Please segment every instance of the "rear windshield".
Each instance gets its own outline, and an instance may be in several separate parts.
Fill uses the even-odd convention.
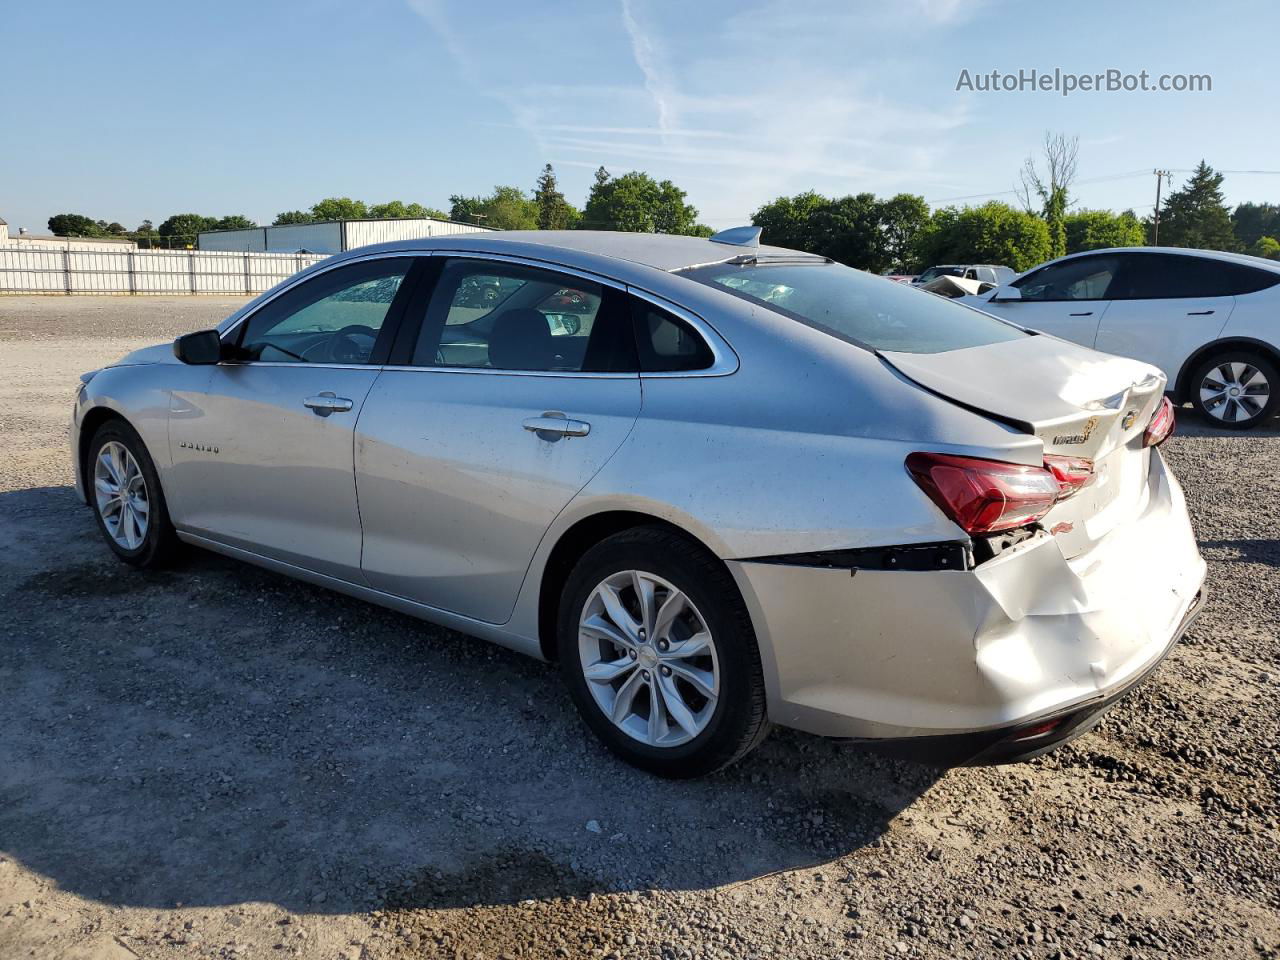
[[[913,353],[935,353],[1008,341],[1028,335],[1017,327],[924,291],[838,264],[773,264],[761,262],[738,265],[722,264],[696,268],[683,274],[706,284],[723,289],[750,302],[759,304],[835,337],[869,349]]]

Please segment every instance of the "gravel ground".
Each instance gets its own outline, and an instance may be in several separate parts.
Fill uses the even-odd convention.
[[[698,783],[663,783],[618,764],[580,726],[552,668],[430,625],[196,551],[174,572],[140,574],[114,562],[71,490],[64,432],[76,375],[140,345],[211,324],[241,302],[200,298],[0,298],[0,611],[0,956],[128,960],[133,957],[841,957],[1280,957],[1280,875],[1277,746],[1280,682],[1280,432],[1225,435],[1194,423],[1191,411],[1166,451],[1186,488],[1210,571],[1207,611],[1157,674],[1085,737],[1049,757],[1016,767],[938,771],[782,731],[736,768]]]

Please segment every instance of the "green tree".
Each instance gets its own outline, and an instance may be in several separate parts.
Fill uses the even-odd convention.
[[[414,218],[448,219],[448,215],[438,210],[413,202],[407,204],[398,200],[393,200],[386,203],[371,205],[368,210],[369,217],[376,219]]]
[[[273,221],[273,225],[284,225],[301,224],[314,222],[316,218],[311,214],[307,212],[299,210],[280,212]]]
[[[449,219],[460,222],[473,223],[501,230],[528,230],[537,229],[538,217],[537,205],[516,186],[497,186],[490,195],[481,197],[468,197],[456,195],[450,197],[451,207]]]
[[[1236,207],[1231,216],[1234,234],[1240,249],[1251,249],[1263,237],[1280,237],[1280,204],[1245,202]]]
[[[758,209],[751,218],[752,224],[762,229],[762,241],[769,244],[812,253],[817,252],[817,241],[813,228],[813,218],[816,212],[831,201],[811,190],[791,197],[780,197]]]
[[[1070,202],[1069,189],[1076,176],[1078,148],[1078,138],[1045,132],[1043,144],[1043,169],[1032,156],[1028,156],[1020,173],[1019,196],[1026,212],[1035,212],[1035,205],[1039,205],[1039,211],[1049,229],[1052,258],[1066,253],[1067,241],[1065,222],[1066,211]]]
[[[345,197],[332,197],[321,200],[311,208],[312,220],[321,221],[365,219],[369,216],[369,212],[364,202]]]
[[[452,195],[450,199],[451,207],[449,213],[449,219],[460,223],[480,223],[481,205],[480,198],[457,195]]]
[[[1223,175],[1216,172],[1202,160],[1183,187],[1170,193],[1160,213],[1159,241],[1161,245],[1168,246],[1230,251],[1237,249],[1231,216],[1225,204],[1221,187]],[[1148,219],[1149,233],[1154,235],[1154,220]]]
[[[1249,253],[1256,256],[1274,260],[1280,260],[1280,242],[1273,237],[1269,236],[1261,236],[1253,243],[1249,249]]]
[[[520,188],[512,186],[498,186],[490,196],[484,199],[482,212],[486,214],[485,225],[502,230],[526,230],[537,229],[538,212],[536,205]]]
[[[1094,210],[1081,210],[1067,214],[1064,221],[1066,237],[1066,253],[1074,253],[1087,250],[1119,247],[1142,246],[1146,240],[1142,225],[1130,211],[1117,215],[1110,211]]]
[[[880,228],[883,233],[883,256],[886,267],[899,272],[909,272],[919,268],[920,242],[928,225],[930,216],[929,207],[921,196],[901,193],[891,198],[880,202],[879,209]]]
[[[52,216],[48,220],[48,228],[55,236],[78,237],[92,237],[101,236],[103,231],[91,218],[78,214],[66,213]]]
[[[989,263],[1006,265],[1020,272],[1051,258],[1051,242],[1048,226],[1042,218],[995,200],[981,206],[961,209],[949,207],[935,211],[921,244],[923,263]]]
[[[170,246],[177,245],[184,246],[194,244],[198,233],[216,228],[218,220],[193,213],[171,215],[158,228],[159,236],[166,238]]]
[[[865,192],[828,201],[814,213],[812,224],[817,252],[849,266],[876,272],[883,270],[888,263],[880,218],[880,203],[873,194]]]
[[[134,232],[138,234],[150,234],[155,232],[155,229],[152,223],[149,219],[145,219],[137,228]]]
[[[219,218],[216,222],[214,229],[221,230],[244,229],[251,229],[258,226],[254,221],[249,218],[242,215],[230,215]]]
[[[615,230],[625,232],[657,232],[688,235],[709,235],[708,228],[697,223],[697,210],[686,202],[686,193],[668,180],[658,182],[644,172],[631,172],[615,178],[599,168],[579,225],[588,229]]]
[[[547,163],[537,180],[534,196],[534,201],[537,207],[537,223],[540,230],[561,230],[570,228],[580,217],[579,213],[565,198],[558,188],[558,183],[551,164]]]
[[[124,236],[127,232],[126,228],[118,222],[111,222],[105,227],[107,234],[114,236]]]

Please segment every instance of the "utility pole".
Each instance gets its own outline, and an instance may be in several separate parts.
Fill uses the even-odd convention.
[[[1159,246],[1158,240],[1160,216],[1161,184],[1163,178],[1171,178],[1170,171],[1157,169],[1152,171],[1157,178],[1153,226],[1153,246]]]

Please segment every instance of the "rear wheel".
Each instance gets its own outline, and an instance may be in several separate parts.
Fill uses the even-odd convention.
[[[767,732],[763,675],[754,633],[743,601],[724,566],[695,542],[662,528],[644,527],[618,533],[590,549],[572,570],[562,593],[558,631],[558,650],[562,672],[578,709],[591,729],[612,751],[631,764],[662,776],[682,779],[704,775],[732,763],[756,746]]]
[[[177,544],[176,534],[170,521],[155,467],[141,439],[133,429],[121,420],[110,420],[99,428],[90,443],[87,475],[91,500],[99,528],[108,545],[121,560],[135,566],[147,568],[161,566],[172,556]]]
[[[1217,354],[1199,366],[1193,374],[1190,386],[1190,398],[1198,411],[1213,424],[1230,429],[1249,429],[1263,422],[1275,413],[1280,397],[1280,377],[1274,364],[1259,354],[1243,350],[1232,350]]]

